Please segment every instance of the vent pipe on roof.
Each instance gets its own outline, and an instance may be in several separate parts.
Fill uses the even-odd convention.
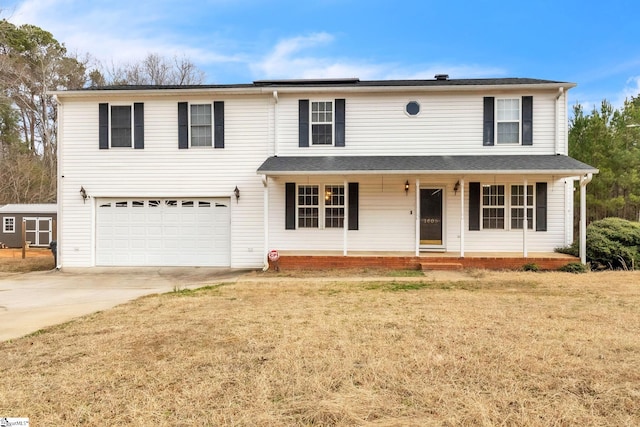
[[[433,77],[437,80],[440,81],[445,81],[449,79],[449,75],[447,74],[437,74]]]

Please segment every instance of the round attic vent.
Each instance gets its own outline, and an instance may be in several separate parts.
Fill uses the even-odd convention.
[[[405,109],[406,109],[406,113],[411,116],[414,116],[420,113],[420,104],[416,101],[410,101],[412,102],[408,102]]]

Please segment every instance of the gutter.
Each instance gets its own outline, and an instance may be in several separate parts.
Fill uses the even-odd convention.
[[[558,103],[560,98],[564,95],[564,87],[558,87],[558,93],[556,97],[554,106],[555,110],[555,154],[562,154],[560,150],[560,135],[559,126],[561,122],[558,117],[559,113]]]

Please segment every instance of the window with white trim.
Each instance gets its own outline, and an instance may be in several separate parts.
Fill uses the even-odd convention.
[[[319,102],[311,102],[311,145],[333,145],[333,127],[334,119],[333,102],[329,101],[323,101]]]
[[[496,142],[499,144],[520,144],[520,122],[521,118],[520,107],[520,98],[514,98],[512,99],[496,99],[496,132],[497,138]]]
[[[133,131],[132,133],[133,125],[132,105],[111,105],[110,112],[110,125],[111,147],[132,147]]]
[[[15,217],[4,217],[3,222],[3,233],[15,233]]]
[[[505,225],[505,185],[497,185],[483,185],[482,188],[481,207],[482,217],[482,229],[504,229]]]
[[[325,185],[325,216],[324,220],[326,228],[344,228],[345,202],[345,196],[344,185]]]
[[[300,185],[298,188],[298,228],[319,228],[319,185]]]
[[[511,229],[522,229],[524,221],[524,208],[525,204],[524,185],[511,185]],[[534,196],[533,185],[527,185],[526,195],[527,217],[527,229],[533,229],[534,201]]]
[[[190,104],[190,143],[191,147],[212,147],[212,104]]]

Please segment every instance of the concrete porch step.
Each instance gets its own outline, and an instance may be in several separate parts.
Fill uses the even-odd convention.
[[[462,263],[456,262],[420,262],[421,268],[424,271],[446,271],[461,270],[464,268]]]

